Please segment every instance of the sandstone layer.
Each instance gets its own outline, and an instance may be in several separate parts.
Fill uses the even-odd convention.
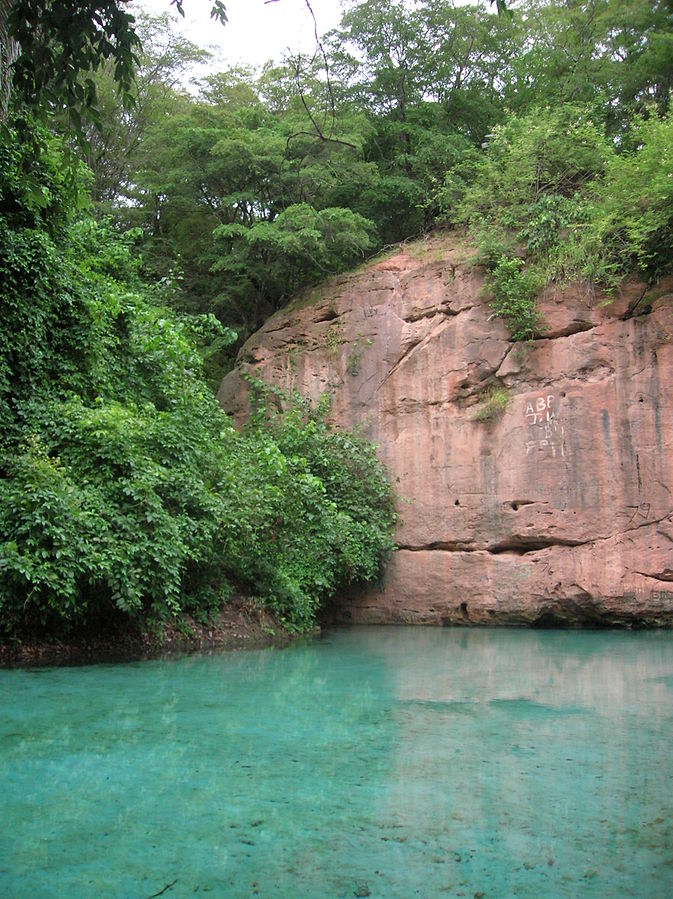
[[[457,238],[435,238],[408,248],[355,274],[338,278],[274,316],[242,349],[236,370],[225,377],[218,397],[224,407],[240,420],[247,412],[247,388],[239,373],[244,370],[316,398],[327,389],[333,394],[332,416],[338,425],[360,427],[363,435],[379,444],[381,458],[390,468],[399,498],[398,545],[380,587],[344,597],[337,611],[341,619],[358,622],[651,625],[673,625],[673,285],[669,282],[650,289],[634,281],[611,299],[586,286],[547,290],[538,302],[546,324],[543,337],[530,343],[511,343],[504,322],[493,318],[481,273]],[[500,404],[488,399],[495,387]]]

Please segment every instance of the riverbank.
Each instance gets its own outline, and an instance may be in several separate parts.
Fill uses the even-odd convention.
[[[140,660],[205,651],[226,651],[287,645],[297,636],[288,631],[273,614],[247,599],[239,597],[233,599],[207,623],[200,623],[186,615],[180,625],[168,624],[160,631],[142,627],[119,627],[104,634],[84,634],[61,640],[39,640],[16,643],[0,643],[0,667],[27,667],[61,665],[76,665]]]

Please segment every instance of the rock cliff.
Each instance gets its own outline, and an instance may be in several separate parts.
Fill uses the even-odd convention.
[[[224,379],[219,395],[222,405],[239,419],[246,414],[247,390],[239,370],[250,370],[267,380],[317,397],[326,389],[333,391],[333,419],[375,441],[396,482],[401,518],[395,552],[381,587],[345,597],[338,608],[341,619],[357,622],[652,625],[673,625],[673,282],[652,289],[631,281],[611,300],[587,286],[548,290],[539,300],[546,325],[543,338],[527,344],[510,342],[503,322],[492,318],[481,273],[457,238],[436,237],[404,249],[358,273],[338,278],[274,316],[241,350],[237,369]]]

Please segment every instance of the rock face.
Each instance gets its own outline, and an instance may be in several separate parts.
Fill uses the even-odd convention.
[[[434,238],[323,287],[320,294],[298,301],[275,316],[242,347],[237,369],[225,378],[218,396],[223,406],[240,420],[247,411],[247,388],[238,371],[246,369],[278,384],[317,397],[326,389],[333,391],[333,419],[342,426],[360,425],[363,435],[377,442],[396,482],[401,518],[395,552],[381,587],[344,597],[337,612],[343,621],[442,624],[544,624],[673,625],[673,283],[651,289],[632,281],[610,302],[587,286],[547,291],[539,303],[547,326],[543,338],[527,344],[511,343],[504,323],[491,317],[481,271],[469,263],[469,253],[456,239]]]

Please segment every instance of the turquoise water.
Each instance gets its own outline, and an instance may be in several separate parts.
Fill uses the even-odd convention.
[[[390,628],[367,628],[332,632],[323,639],[285,649],[75,668],[0,671],[0,897],[136,897],[249,896],[505,897],[522,896],[671,897],[673,891],[673,633],[555,632]]]

